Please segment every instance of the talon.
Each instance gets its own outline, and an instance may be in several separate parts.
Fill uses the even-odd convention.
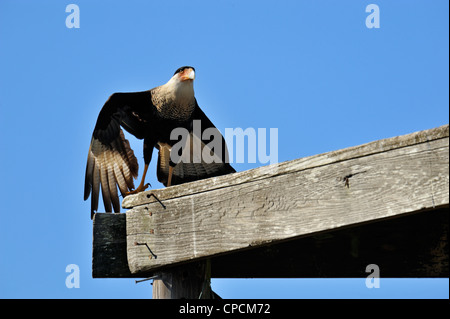
[[[125,193],[125,196],[132,195],[132,194],[136,194],[145,190],[150,186],[151,186],[150,183],[148,183],[144,185],[144,182],[146,174],[148,168],[148,164],[146,164],[144,170],[143,176],[140,185],[135,190],[128,192]]]
[[[139,187],[132,191],[125,193],[125,197],[126,196],[139,193],[140,192],[145,191],[150,185],[148,182],[147,184],[143,186],[141,184]]]

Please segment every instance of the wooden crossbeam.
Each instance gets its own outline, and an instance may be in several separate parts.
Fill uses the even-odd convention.
[[[353,227],[419,212],[431,211],[449,207],[449,125],[433,129],[377,141],[363,145],[205,180],[146,192],[124,198],[122,206],[129,209],[126,214],[126,248],[128,265],[131,276],[144,276],[184,263],[231,254],[297,239]],[[164,204],[164,208],[151,194],[155,195]]]

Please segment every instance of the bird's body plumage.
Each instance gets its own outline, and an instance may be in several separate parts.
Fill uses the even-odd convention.
[[[106,102],[100,112],[95,126],[90,145],[86,169],[84,197],[85,201],[91,194],[91,216],[98,208],[99,189],[101,188],[104,205],[107,212],[111,212],[111,205],[115,212],[120,212],[120,204],[117,186],[123,198],[129,191],[134,189],[133,179],[137,178],[138,172],[138,162],[121,128],[138,138],[144,140],[144,161],[147,167],[152,158],[153,148],[158,148],[157,178],[166,186],[169,179],[171,185],[179,184],[210,177],[236,172],[228,162],[225,142],[222,136],[218,133],[222,139],[222,149],[219,153],[220,159],[214,163],[202,161],[172,163],[170,154],[171,149],[180,139],[171,139],[171,131],[176,128],[181,128],[189,132],[191,146],[194,139],[193,125],[195,120],[200,120],[201,126],[199,137],[202,151],[210,140],[203,136],[204,129],[212,129],[219,132],[199,107],[195,98],[193,88],[194,69],[190,67],[184,67],[177,70],[172,78],[165,84],[144,92],[120,93],[113,93]],[[218,150],[208,150],[212,153]],[[168,170],[172,165],[173,171]]]

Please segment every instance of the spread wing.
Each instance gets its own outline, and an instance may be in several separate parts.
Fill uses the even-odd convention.
[[[120,212],[120,204],[117,185],[122,196],[134,187],[133,179],[137,178],[138,170],[138,163],[133,151],[121,128],[122,127],[139,139],[144,139],[147,125],[153,115],[150,91],[130,93],[114,93],[107,101],[100,112],[92,137],[87,160],[85,180],[84,199],[86,200],[91,194],[91,219],[98,206],[99,190],[101,189],[106,212],[111,212],[111,205],[115,212]]]
[[[171,184],[175,185],[202,179],[236,172],[235,170],[228,162],[228,150],[224,139],[222,135],[200,108],[197,103],[192,116],[192,121],[189,128],[189,133],[188,137],[184,139],[184,144],[181,149],[182,155],[173,170],[172,180]],[[177,145],[171,146],[165,143],[158,143],[157,146],[159,150],[158,156],[157,175],[159,181],[167,186],[169,170],[170,156],[172,147],[175,149]]]

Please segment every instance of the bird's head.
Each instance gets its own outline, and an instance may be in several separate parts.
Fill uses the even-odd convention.
[[[181,97],[186,98],[190,100],[194,97],[193,82],[195,78],[195,69],[190,66],[184,66],[177,69],[171,79],[164,85],[165,89],[166,89],[177,97]]]
[[[195,78],[195,70],[193,67],[189,66],[185,66],[178,68],[175,72],[173,77],[175,77],[178,81],[182,82],[189,81],[187,82],[192,82]]]

